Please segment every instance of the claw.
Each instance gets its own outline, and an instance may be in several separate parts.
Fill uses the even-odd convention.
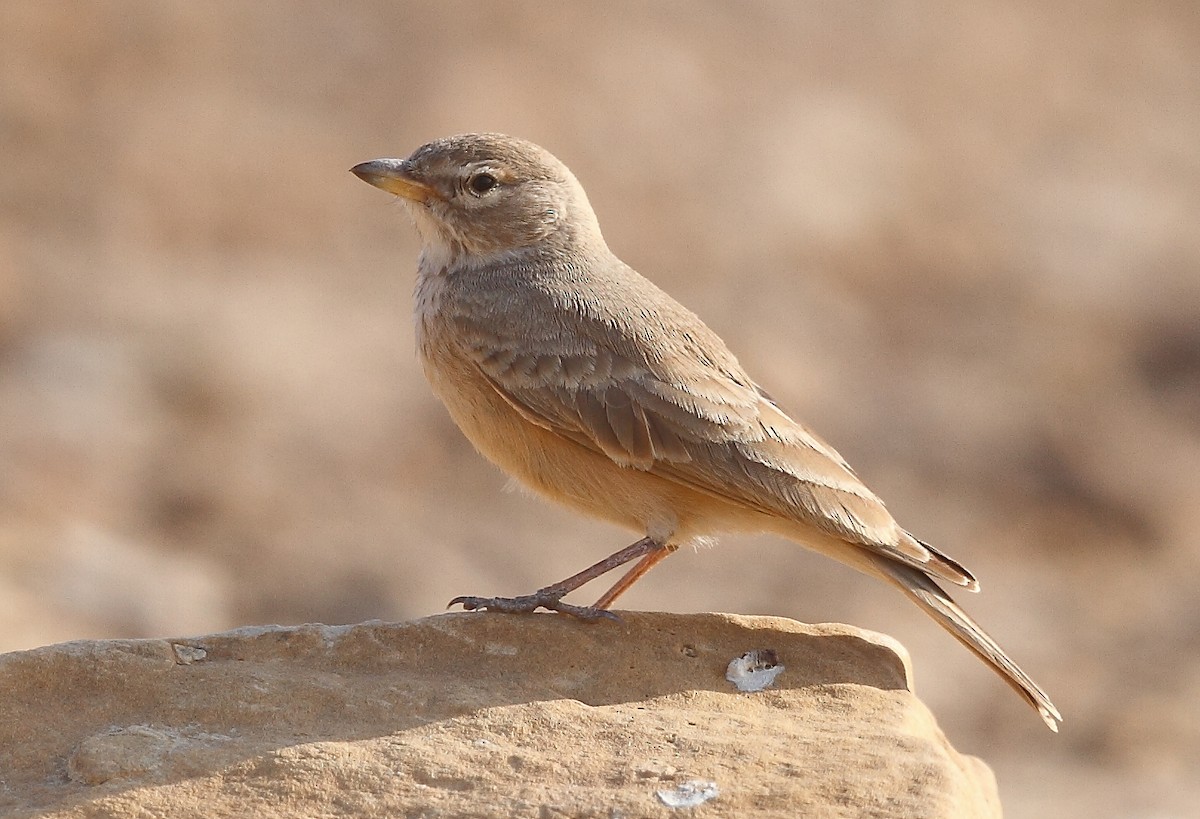
[[[483,598],[464,596],[460,596],[453,599],[446,604],[447,609],[451,608],[456,605],[461,604],[466,611],[471,611],[480,607],[481,603],[485,602]]]

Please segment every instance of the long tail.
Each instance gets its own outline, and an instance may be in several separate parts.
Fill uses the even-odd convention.
[[[895,585],[940,625],[996,671],[1015,690],[1037,710],[1048,727],[1057,733],[1062,717],[1045,692],[1018,666],[1005,653],[994,640],[931,579],[919,570],[881,555],[871,555],[870,559],[882,577]]]

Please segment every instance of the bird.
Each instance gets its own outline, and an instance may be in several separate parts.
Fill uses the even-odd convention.
[[[641,533],[640,540],[566,579],[518,597],[459,596],[449,603],[471,611],[528,612],[545,609],[587,620],[610,618],[613,601],[679,547],[734,532],[775,533],[891,584],[1001,676],[1056,732],[1062,717],[1047,695],[943,589],[942,583],[977,592],[978,581],[962,564],[904,530],[833,446],[791,416],[750,377],[722,339],[697,316],[611,252],[583,187],[564,163],[538,144],[499,133],[472,133],[435,139],[404,158],[380,158],[353,166],[352,174],[403,201],[421,239],[414,296],[416,348],[425,376],[457,425],[481,455],[540,495]],[[567,593],[629,562],[634,565],[591,607],[566,603]]]

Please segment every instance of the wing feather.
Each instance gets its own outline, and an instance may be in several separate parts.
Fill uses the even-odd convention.
[[[790,418],[757,388],[716,336],[655,340],[653,357],[622,354],[621,343],[613,343],[614,325],[590,326],[593,332],[534,339],[462,318],[455,336],[466,340],[465,351],[495,389],[523,417],[581,445],[598,450],[622,466],[645,470],[742,506],[771,515],[795,518],[857,543],[895,548],[900,532],[882,503],[866,488],[834,449]]]
[[[437,317],[453,325],[442,337],[455,338],[461,355],[479,369],[500,397],[525,419],[583,447],[602,453],[619,466],[647,471],[692,489],[763,514],[797,521],[931,574],[973,589],[976,581],[958,564],[904,532],[836,450],[803,425],[792,419],[748,376],[720,338],[691,313],[641,277],[622,267],[607,271],[558,271],[558,279],[544,281],[494,269],[485,275],[497,278],[459,282]],[[569,277],[587,276],[586,288]],[[621,298],[610,297],[616,287],[624,291]]]

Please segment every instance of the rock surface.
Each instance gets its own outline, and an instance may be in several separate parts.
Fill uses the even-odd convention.
[[[908,654],[890,638],[840,625],[811,626],[776,618],[625,613],[621,623],[582,624],[561,617],[446,614],[409,623],[249,628],[188,639],[81,641],[0,656],[0,814],[11,817],[254,816],[669,816],[858,816],[989,817],[1001,814],[993,776],[981,760],[957,754],[912,692]],[[772,649],[785,669],[766,691],[739,694],[725,678],[728,662],[752,649]]]
[[[992,818],[1000,814],[994,779],[983,762],[956,753],[912,690],[907,654],[895,640],[843,626],[809,626],[780,618],[626,613],[620,623],[583,624],[557,616],[444,615],[408,623],[246,628],[188,639],[79,641],[0,656],[0,688],[6,716],[0,722],[0,814],[10,817],[245,817],[340,815],[428,817],[619,817],[765,815]],[[729,661],[757,647],[774,651],[784,669],[767,691],[739,694],[725,676]]]

